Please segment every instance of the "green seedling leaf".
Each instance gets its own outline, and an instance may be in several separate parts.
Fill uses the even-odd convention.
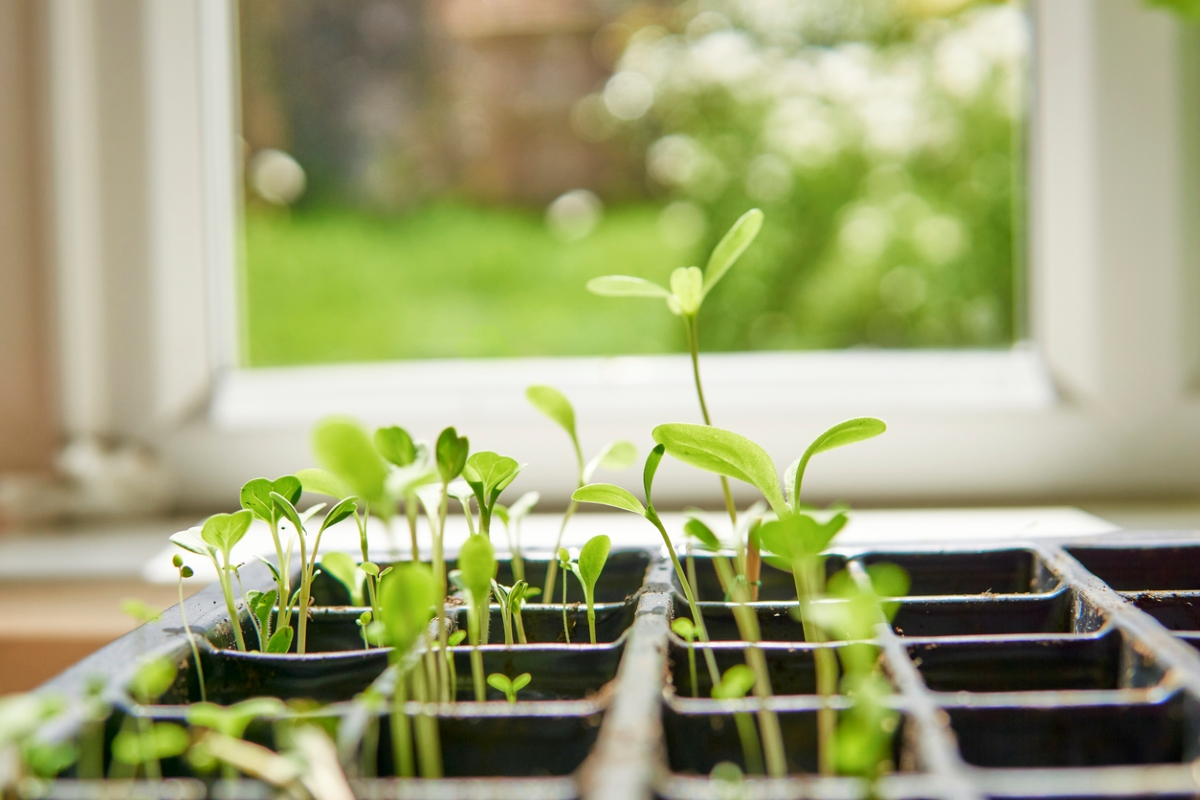
[[[721,549],[721,545],[717,537],[705,523],[700,520],[695,518],[691,518],[684,524],[684,530],[686,535],[699,541],[703,549],[713,552],[717,552]]]
[[[408,651],[427,627],[435,612],[434,606],[437,598],[436,584],[430,567],[422,562],[405,562],[398,565],[381,583],[379,598],[382,617],[388,640],[400,655]]]
[[[357,509],[358,498],[352,496],[343,499],[333,507],[325,517],[320,527],[321,532],[351,516]]]
[[[303,489],[300,479],[293,475],[285,475],[273,481],[265,478],[257,478],[244,484],[240,493],[240,501],[242,508],[250,511],[258,518],[273,525],[278,519],[278,512],[270,496],[273,491],[287,498],[293,505],[299,501]]]
[[[542,413],[556,423],[566,431],[572,442],[578,461],[582,465],[582,452],[577,435],[575,413],[573,407],[565,395],[553,387],[541,385],[534,385],[527,388],[526,393],[527,400]]]
[[[704,278],[700,268],[694,267],[679,267],[672,272],[670,279],[672,294],[668,301],[668,307],[673,313],[687,317],[694,316],[699,310],[704,296],[703,287]]]
[[[352,491],[345,482],[332,473],[323,469],[310,468],[299,470],[296,474],[297,478],[301,481],[304,491],[329,496],[339,500],[351,495]]]
[[[827,430],[815,439],[800,458],[787,468],[785,475],[785,490],[788,498],[794,507],[798,507],[801,486],[806,467],[811,457],[819,453],[879,436],[886,431],[886,424],[881,420],[869,417],[863,417],[845,421]]]
[[[738,664],[727,670],[722,677],[721,682],[713,688],[712,695],[714,699],[736,699],[744,697],[753,688],[755,681],[754,673],[751,668],[743,664]]]
[[[512,458],[502,456],[490,451],[482,451],[469,456],[462,472],[463,477],[474,493],[481,509],[490,509],[499,495],[517,476],[522,466]]]
[[[169,537],[170,541],[183,549],[195,554],[212,558],[216,556],[216,548],[204,540],[201,534],[202,530],[201,525],[173,534]]]
[[[123,614],[130,617],[141,624],[157,621],[161,616],[161,612],[155,610],[144,601],[138,598],[127,598],[121,601],[121,610]]]
[[[671,294],[666,288],[645,279],[631,276],[613,275],[598,277],[590,280],[586,285],[587,290],[600,296],[670,298]]]
[[[310,519],[325,508],[326,508],[327,504],[323,502],[317,503],[300,513],[301,522],[306,526]]]
[[[129,691],[137,701],[143,705],[151,703],[163,694],[172,684],[176,675],[176,667],[174,663],[164,658],[145,659],[138,667],[129,683]]]
[[[467,635],[467,630],[457,630],[449,635],[447,642],[449,646],[458,646],[464,641]]]
[[[714,249],[710,257],[704,273],[703,291],[705,296],[724,275],[753,241],[761,229],[764,216],[760,209],[751,209],[741,216],[734,224]]]
[[[42,722],[60,713],[65,708],[65,700],[61,695],[25,693],[0,697],[0,745],[23,741],[33,734]]]
[[[611,541],[609,537],[601,534],[591,538],[582,547],[578,560],[578,574],[584,586],[587,598],[591,599],[594,595],[595,586],[605,566],[611,547]]]
[[[294,635],[294,629],[291,627],[285,627],[277,630],[271,636],[266,649],[267,653],[286,653],[290,650]],[[303,610],[299,613],[306,613]]]
[[[378,577],[380,574],[380,569],[374,562],[363,562],[359,568],[366,574],[373,577]]]
[[[287,705],[274,697],[255,697],[241,701],[230,706],[223,706],[213,703],[196,703],[187,707],[186,718],[191,725],[210,729],[234,738],[241,738],[253,719],[279,717],[287,712]]]
[[[339,552],[332,552],[323,556],[321,560],[322,569],[346,588],[350,596],[352,605],[363,606],[363,583],[362,578],[365,573],[358,565],[352,557],[345,553]]]
[[[291,503],[283,496],[273,492],[270,496],[280,511],[281,517],[289,522],[297,532],[304,532],[303,522],[299,513]]]
[[[698,632],[690,619],[681,617],[675,619],[671,625],[672,631],[689,643],[695,640]]]
[[[838,513],[824,524],[806,514],[789,514],[778,519],[765,522],[758,528],[758,538],[763,547],[789,562],[793,563],[806,558],[817,556],[827,548],[834,537],[846,525],[847,519],[844,514]],[[791,571],[790,563],[787,571]]]
[[[180,755],[190,746],[190,738],[187,733],[181,726],[171,723],[155,723],[148,734],[133,730],[123,730],[113,739],[112,750],[113,758],[122,763],[135,765]]]
[[[282,577],[278,567],[268,559],[260,555],[256,555],[255,558],[266,566],[272,574],[274,580],[278,583]]]
[[[531,673],[523,673],[512,680],[512,687],[514,692],[517,692],[529,685],[531,681]]]
[[[774,463],[761,447],[749,439],[733,432],[709,426],[684,423],[674,423],[658,426],[652,431],[653,438],[674,458],[691,466],[746,482],[758,489],[780,515],[786,511]]]
[[[572,499],[581,503],[594,503],[629,511],[643,517],[647,511],[638,499],[625,489],[611,484],[590,484],[577,489],[572,495]]]
[[[717,763],[710,772],[710,777],[713,781],[736,786],[741,784],[744,776],[740,767],[735,763],[728,761],[723,761]]]
[[[448,483],[458,477],[462,472],[467,462],[469,451],[469,442],[467,437],[459,437],[453,426],[443,430],[439,436],[436,445],[436,460],[438,471],[443,483]]]
[[[272,590],[265,592],[250,590],[246,595],[249,608],[251,612],[258,621],[260,631],[268,630],[268,623],[278,598],[278,590]]]
[[[408,432],[397,426],[377,429],[374,435],[374,445],[379,454],[389,462],[398,467],[407,467],[415,461],[417,456],[417,448]]]
[[[501,673],[492,673],[487,676],[487,683],[494,688],[507,695],[511,690],[512,685],[510,679],[505,675]]]
[[[207,519],[201,529],[201,538],[209,545],[222,553],[227,563],[233,547],[245,536],[253,520],[253,514],[248,510],[242,510],[231,514],[215,514]]]
[[[61,742],[27,741],[22,750],[21,757],[27,770],[35,777],[46,779],[53,779],[77,761],[78,749],[73,742],[65,741]]]
[[[479,535],[474,535],[469,537],[461,548],[457,562],[463,586],[477,602],[481,602],[486,598],[497,569],[493,546],[487,538]]]
[[[648,454],[644,467],[643,474],[643,484],[647,504],[653,506],[651,490],[654,478],[665,452],[665,447],[661,444],[657,444]]]
[[[630,442],[623,440],[619,440],[607,444],[587,465],[584,470],[583,479],[585,483],[589,482],[597,469],[603,469],[611,471],[621,471],[632,467],[637,459],[637,447]]]
[[[318,423],[312,434],[312,446],[315,457],[320,465],[334,475],[354,494],[361,498],[376,511],[384,511],[385,485],[387,471],[384,463],[367,433],[354,421],[332,417]]]

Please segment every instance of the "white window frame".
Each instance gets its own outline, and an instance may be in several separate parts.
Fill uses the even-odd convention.
[[[871,413],[889,420],[890,432],[877,441],[820,458],[805,484],[814,500],[846,499],[858,504],[1067,501],[1112,497],[1194,495],[1200,485],[1200,409],[1195,390],[1200,362],[1200,283],[1194,227],[1184,224],[1197,209],[1195,138],[1195,34],[1136,0],[1051,0],[1036,4],[1035,101],[1031,127],[1029,313],[1030,341],[1007,351],[859,351],[703,356],[702,365],[713,421],[756,439],[783,467],[822,429],[845,417]],[[573,486],[573,459],[563,435],[524,403],[522,388],[533,382],[555,384],[576,402],[585,449],[620,436],[646,447],[654,423],[698,418],[685,356],[434,361],[248,370],[238,367],[236,258],[239,193],[234,8],[231,0],[147,0],[118,7],[96,0],[52,0],[49,26],[55,204],[64,424],[70,434],[113,433],[150,442],[178,480],[183,508],[229,505],[242,480],[308,466],[307,429],[325,413],[350,414],[369,424],[401,424],[427,439],[451,423],[470,436],[474,446],[511,454],[530,463],[522,484],[561,504]],[[666,464],[656,485],[659,502],[719,504],[714,481]],[[109,112],[104,89],[116,78],[140,87],[141,116]],[[140,202],[145,227],[132,233],[104,225],[122,198]],[[125,133],[145,141],[141,159],[116,145]],[[136,42],[120,41],[120,13],[142,34]],[[142,292],[96,291],[115,282]],[[618,481],[634,487],[640,481],[631,472]],[[114,245],[133,236],[141,249]],[[614,325],[629,318],[614,307]]]

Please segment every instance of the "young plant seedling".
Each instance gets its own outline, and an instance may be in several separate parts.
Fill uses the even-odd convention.
[[[565,577],[568,572],[574,572],[576,567],[571,554],[568,549],[559,547],[558,552],[558,564],[564,572],[564,579],[562,585],[562,613],[564,633],[564,642],[570,645],[570,630],[567,599],[568,591],[568,582]]]
[[[531,491],[524,494],[508,507],[498,504],[495,509],[496,516],[500,518],[505,527],[512,559],[512,567],[515,581],[524,581],[526,577],[521,546],[520,529],[522,520],[527,517],[540,499],[540,494],[536,491]]]
[[[155,722],[145,715],[131,714],[125,718],[112,743],[112,761],[109,778],[135,777],[139,767],[148,780],[160,780],[162,776],[160,764],[161,759],[181,755],[190,744],[190,738],[182,727],[173,723]],[[148,658],[141,661],[127,687],[135,702],[143,706],[153,703],[173,684],[176,676],[176,666],[166,658]]]
[[[230,514],[217,514],[208,518],[203,525],[174,534],[169,538],[173,543],[189,552],[210,558],[216,568],[237,647],[240,651],[245,651],[246,647],[233,594],[231,577],[234,567],[231,561],[231,550],[245,536],[253,519],[252,511],[243,510]]]
[[[333,552],[321,557],[321,570],[346,588],[350,599],[350,604],[355,607],[361,607],[365,606],[364,584],[367,574],[348,554],[340,552]]]
[[[494,510],[500,495],[515,479],[523,466],[513,459],[488,451],[482,451],[471,455],[464,466],[462,475],[475,497],[479,511],[479,534],[490,538],[490,526]]]
[[[316,573],[316,567],[321,539],[324,533],[328,528],[357,513],[358,498],[353,496],[347,497],[336,504],[325,517],[312,544],[311,555],[307,550],[307,535],[300,514],[286,498],[276,493],[272,493],[271,497],[281,508],[285,517],[295,528],[300,546],[301,570],[297,612],[297,653],[302,654],[306,653],[308,611],[310,603],[312,583]],[[284,634],[290,646],[289,628],[280,628],[275,635]],[[267,648],[272,652],[278,652],[275,642],[273,637]]]
[[[499,583],[493,578],[491,583],[493,591],[497,598],[500,609],[506,645],[511,647],[514,643],[513,638],[512,600],[511,593],[513,587],[507,587]]]
[[[271,697],[255,697],[227,706],[204,702],[193,704],[187,708],[186,717],[188,723],[194,727],[205,728],[235,739],[242,739],[248,726],[256,719],[276,717],[286,712],[287,707],[281,700]],[[237,777],[235,770],[229,762],[223,762],[223,777],[229,781]]]
[[[483,669],[483,658],[478,646],[486,643],[482,619],[489,614],[489,598],[492,581],[496,573],[496,562],[492,544],[485,536],[475,535],[469,537],[460,550],[458,561],[462,583],[468,594],[468,626],[470,643],[474,646],[471,653],[471,661],[476,700],[481,702],[486,699],[485,676]]]
[[[565,430],[570,438],[576,458],[578,473],[577,489],[587,485],[598,468],[616,471],[627,469],[635,463],[637,458],[636,446],[627,441],[615,441],[608,444],[590,461],[585,464],[577,433],[575,412],[569,400],[558,390],[549,386],[535,385],[527,388],[526,397],[534,407]],[[554,553],[560,549],[564,533],[568,524],[578,507],[578,503],[573,496],[562,519],[554,547]],[[542,595],[548,603],[553,599],[558,564],[551,559]]]
[[[501,673],[492,673],[487,676],[487,683],[493,688],[505,694],[507,701],[511,704],[515,704],[517,700],[517,693],[531,682],[531,673],[524,673],[510,680],[507,676]]]
[[[440,482],[440,492],[436,500],[436,526],[432,514],[430,520],[433,533],[433,571],[436,583],[437,604],[436,613],[438,640],[438,668],[439,696],[442,702],[453,702],[457,684],[451,680],[452,663],[448,648],[448,629],[445,622],[445,599],[448,587],[444,555],[444,531],[448,511],[449,485],[463,473],[469,454],[469,442],[467,436],[460,437],[452,426],[440,433],[435,446],[434,456],[438,478]],[[427,501],[433,495],[431,490],[429,495],[420,495],[429,512],[429,505]]]
[[[597,644],[595,621],[595,588],[605,565],[611,548],[610,538],[605,535],[598,535],[588,540],[581,550],[576,567],[573,571],[580,582],[584,591],[591,644]]]
[[[410,532],[412,561],[418,561],[420,557],[417,528],[419,506],[416,491],[419,487],[434,480],[437,472],[429,462],[426,448],[415,443],[406,430],[397,426],[376,429],[373,440],[376,450],[392,467],[386,481],[387,494],[400,499]]]
[[[670,275],[670,289],[645,279],[629,276],[606,276],[593,279],[586,284],[589,291],[604,296],[661,298],[666,301],[667,308],[682,319],[689,348],[696,392],[705,425],[712,425],[702,386],[699,367],[699,351],[698,314],[707,295],[755,239],[761,228],[764,214],[758,209],[751,209],[740,217],[715,247],[703,272],[697,267],[678,267]],[[737,525],[737,512],[726,476],[720,476],[727,511],[733,525]],[[753,586],[758,580],[757,552],[751,547],[747,568],[747,578]]]
[[[435,696],[436,671],[416,653],[416,646],[423,637],[428,637],[428,626],[435,613],[436,581],[429,567],[421,562],[407,562],[396,566],[381,583],[382,620],[388,641],[393,648],[390,657],[395,675],[391,720],[395,763],[401,777],[410,777],[414,774],[409,721],[405,711],[408,684],[411,677],[414,698],[424,707]],[[421,776],[425,778],[441,777],[442,768],[440,742],[436,718],[422,709],[417,716],[417,752]]]
[[[680,423],[661,425],[654,429],[653,438],[673,457],[691,466],[746,482],[758,489],[777,516],[779,527],[768,533],[771,540],[792,542],[795,536],[801,536],[804,544],[787,545],[799,549],[804,567],[801,572],[807,578],[797,581],[798,590],[804,593],[801,602],[823,590],[823,569],[813,568],[814,559],[842,526],[833,521],[828,528],[814,529],[815,520],[799,513],[799,490],[807,464],[813,455],[880,435],[887,429],[883,421],[872,418],[858,418],[841,423],[823,433],[786,472],[786,493],[781,491],[780,480],[773,461],[759,445],[735,433],[714,427]],[[827,712],[819,731],[821,772],[829,775],[834,767],[831,740],[830,716]],[[819,684],[827,688],[836,682],[836,672],[831,681],[829,674],[830,656],[818,656]],[[814,546],[819,546],[811,558],[807,555]]]
[[[747,771],[753,774],[761,774],[763,770],[763,757],[760,741],[751,715],[743,712],[735,712],[734,718],[742,748]],[[743,663],[732,667],[725,672],[720,683],[714,686],[712,693],[713,699],[743,699],[753,687],[756,681],[753,670]]]
[[[685,617],[679,617],[672,622],[671,628],[674,633],[685,641],[688,654],[690,685],[693,699],[698,697],[698,681],[695,656],[694,642],[698,633],[691,620]]]
[[[273,481],[259,477],[244,484],[240,492],[240,503],[243,509],[249,510],[255,517],[267,523],[270,529],[278,566],[270,565],[277,584],[277,597],[285,600],[291,596],[290,579],[290,544],[285,553],[279,530],[279,524],[284,518],[281,510],[270,497],[273,492],[285,497],[294,505],[299,502],[303,490],[300,480],[292,475],[285,475]],[[269,624],[259,631],[261,648],[265,646],[271,635]],[[290,621],[284,613],[280,619],[280,627],[289,627]]]
[[[190,578],[194,575],[194,571],[183,563],[183,558],[176,553],[171,561],[178,571],[178,582],[179,608],[182,625],[192,653],[197,674],[200,695],[202,703],[207,700],[206,684],[201,660],[196,640],[189,626],[184,603],[183,586],[184,579]]]

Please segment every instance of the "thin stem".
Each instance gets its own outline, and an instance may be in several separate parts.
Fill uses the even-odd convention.
[[[246,648],[239,617],[234,600],[229,572],[231,568],[228,563],[228,556],[224,567],[218,564],[219,581],[223,592],[231,625],[238,650],[245,652]]]
[[[519,644],[528,644],[522,618],[520,605],[518,604],[517,608],[514,611],[514,619],[516,626]]]
[[[408,522],[411,540],[412,554],[412,561],[417,562],[420,560],[420,552],[418,540],[418,513],[417,500],[414,494],[409,494],[405,499],[405,512]]]
[[[698,698],[698,680],[695,655],[695,648],[692,640],[689,639],[687,647],[688,653],[689,669],[689,673],[693,698]]]
[[[415,773],[410,722],[404,711],[406,696],[406,676],[400,670],[398,663],[396,680],[393,696],[393,708],[391,719],[394,764],[398,775],[405,778],[413,778]]]
[[[272,519],[270,526],[270,530],[276,551],[279,574],[277,581],[278,594],[277,601],[281,609],[290,598],[290,564],[285,565],[283,548],[278,532],[278,520]],[[269,639],[270,629],[261,633]],[[261,645],[265,648],[265,642]],[[285,620],[284,624],[290,620]]]
[[[567,644],[570,644],[570,633],[568,621],[567,603],[568,583],[566,579],[566,571],[564,567],[564,578],[562,588],[562,611],[564,634],[564,639]]]
[[[587,614],[589,628],[590,640],[593,645],[597,644],[597,639],[595,621],[594,601],[591,591],[586,594]]]
[[[694,626],[702,642],[708,642],[709,640],[705,624],[691,587],[665,528],[655,512],[651,509],[647,509],[646,517],[660,532],[672,561],[676,575],[679,580],[691,613]],[[705,648],[704,654],[712,685],[716,687],[720,682],[720,673],[716,663],[715,657],[710,648]]]
[[[425,704],[429,702],[427,676],[422,664],[418,663],[412,672],[415,698],[422,706],[416,720],[417,746],[421,778],[442,778],[442,760],[437,719],[426,711]]]
[[[206,685],[199,651],[187,619],[184,605],[183,578],[181,574],[178,584],[179,606],[182,624],[192,652],[197,673],[201,702],[207,702]]]
[[[469,639],[471,639],[472,647],[470,658],[471,662],[475,696],[476,701],[481,702],[486,701],[486,688],[482,655],[479,649],[481,628],[479,614],[488,612],[486,606],[481,610],[478,602],[472,597],[468,610]]]
[[[691,545],[686,545],[686,564],[688,578],[694,592],[698,585],[695,568],[695,561]]]
[[[433,570],[436,583],[437,607],[437,631],[438,639],[440,696],[443,702],[455,702],[457,692],[456,676],[452,677],[453,667],[448,649],[448,631],[445,618],[445,599],[447,592],[447,579],[444,556],[444,530],[448,507],[448,483],[443,482],[438,511],[436,530],[431,530],[433,537]]]
[[[300,596],[297,607],[297,654],[306,654],[306,639],[310,582],[308,578],[308,562],[306,548],[306,540],[303,527],[296,532],[300,544],[301,578]]]
[[[543,590],[542,596],[546,598],[546,602],[551,602],[555,586],[558,563],[553,557],[549,562],[546,581]],[[560,527],[552,553],[556,555],[561,546],[564,533],[568,523],[578,508],[578,503],[572,498],[567,508]],[[583,485],[581,472],[579,486]]]
[[[836,711],[827,703],[836,691],[838,672],[836,655],[825,647],[818,647],[814,650],[817,690],[824,703],[818,713],[818,762],[820,774],[833,775],[836,769],[834,760],[833,739],[836,729]],[[801,608],[823,592],[823,560],[818,558],[803,564],[797,563],[793,565],[793,575]],[[820,628],[809,620],[808,615],[801,613],[805,640],[815,645],[821,644],[826,640]]]
[[[747,772],[751,774],[764,774],[763,756],[760,741],[754,726],[753,718],[750,714],[742,712],[734,714],[735,724],[741,741]]]

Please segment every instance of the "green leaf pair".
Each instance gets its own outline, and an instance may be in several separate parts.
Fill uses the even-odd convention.
[[[273,481],[265,478],[258,478],[245,483],[240,492],[240,503],[243,509],[249,510],[255,517],[271,525],[275,525],[282,517],[282,511],[271,498],[273,492],[286,498],[293,505],[299,502],[303,489],[301,480],[293,475],[285,475]]]
[[[706,296],[753,241],[761,229],[764,214],[758,209],[752,209],[739,218],[714,249],[703,272],[696,266],[676,268],[670,276],[670,289],[643,278],[615,275],[595,278],[588,282],[587,289],[597,295],[627,297],[648,297],[664,299],[673,314],[693,318],[698,312]]]
[[[845,513],[839,513],[824,523],[806,514],[788,514],[778,519],[765,522],[759,527],[757,535],[761,545],[780,558],[767,560],[774,566],[790,573],[805,559],[817,557],[825,550],[836,535],[846,525],[847,519]]]
[[[509,703],[515,704],[517,697],[517,693],[531,683],[531,673],[524,673],[512,679],[501,673],[492,673],[487,676],[487,683],[498,691],[504,693]]]

